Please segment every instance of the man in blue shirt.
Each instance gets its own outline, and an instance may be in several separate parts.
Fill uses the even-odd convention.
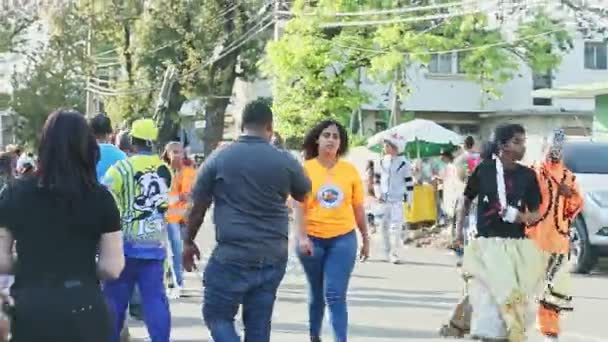
[[[97,179],[101,182],[108,169],[118,161],[126,159],[126,154],[117,147],[110,143],[112,132],[112,127],[110,118],[104,114],[98,114],[90,120],[89,124],[97,140],[100,151],[100,158],[97,164]]]

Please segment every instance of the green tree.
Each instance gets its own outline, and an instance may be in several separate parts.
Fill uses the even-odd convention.
[[[30,56],[26,65],[25,71],[13,75],[13,93],[10,105],[17,117],[16,122],[15,132],[20,141],[32,145],[36,145],[43,125],[49,113],[59,108],[69,108],[83,111],[84,107],[86,80],[84,75],[88,67],[88,61],[85,42],[86,30],[81,24],[82,18],[72,9],[64,8],[51,13],[48,19],[50,34],[47,47]]]
[[[173,86],[169,103],[161,127],[160,137],[161,143],[174,135],[179,124],[178,111],[187,99],[203,99],[206,124],[204,138],[207,153],[222,139],[225,113],[235,80],[239,77],[246,79],[256,76],[256,61],[262,53],[266,36],[264,28],[270,23],[270,4],[263,0],[239,1],[235,0],[179,1],[149,0],[144,8],[128,5],[137,1],[128,1],[127,9],[111,4],[102,8],[96,26],[104,27],[104,39],[117,48],[121,57],[119,63],[125,71],[111,81],[112,88],[120,90],[121,96],[104,96],[107,110],[111,115],[128,119],[132,116],[151,115],[155,108],[158,91],[164,72],[169,65],[175,66],[177,73],[177,81]],[[133,7],[141,12],[127,23],[115,19],[117,14],[128,10]],[[124,33],[128,25],[130,35]]]
[[[513,38],[509,38],[498,17],[498,23],[492,23],[489,15],[482,11],[473,11],[446,1],[443,7],[436,1],[398,1],[397,5],[402,10],[396,10],[394,1],[341,1],[321,0],[312,5],[310,1],[297,0],[293,6],[294,15],[287,24],[285,33],[278,42],[268,44],[268,57],[263,66],[267,76],[274,78],[274,107],[279,117],[279,128],[286,137],[302,137],[307,126],[323,117],[337,117],[345,122],[371,95],[353,86],[358,82],[356,70],[364,67],[366,75],[375,81],[393,87],[399,96],[406,96],[415,90],[408,84],[407,70],[427,67],[435,52],[459,53],[459,67],[469,79],[480,83],[485,100],[502,96],[498,87],[513,78],[523,61],[536,72],[545,72],[558,66],[563,52],[571,48],[571,40],[560,21],[553,19],[538,9],[528,9],[524,16],[530,20],[522,20],[512,32]],[[501,12],[507,18],[515,14],[514,6]],[[349,11],[367,14],[352,16],[334,14]],[[387,5],[392,6],[392,10],[386,11]]]
[[[27,42],[25,35],[26,31],[35,23],[38,17],[33,15],[29,15],[19,10],[3,10],[0,19],[0,53],[10,52],[15,53],[20,52],[23,47]]]

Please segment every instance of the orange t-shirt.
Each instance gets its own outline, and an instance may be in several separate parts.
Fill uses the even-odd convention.
[[[184,221],[184,217],[188,209],[189,204],[188,201],[181,201],[179,198],[180,194],[189,195],[196,179],[197,170],[190,166],[184,166],[180,172],[174,177],[174,182],[172,182],[171,190],[169,196],[169,203],[168,210],[166,214],[166,219],[168,223],[180,223]]]
[[[351,163],[340,160],[330,169],[325,168],[315,158],[304,162],[304,168],[312,184],[312,190],[307,197],[303,205],[305,214],[307,231],[309,235],[320,238],[331,238],[343,235],[353,230],[357,226],[353,210],[354,206],[363,205],[364,199],[364,194],[362,180],[357,170]]]

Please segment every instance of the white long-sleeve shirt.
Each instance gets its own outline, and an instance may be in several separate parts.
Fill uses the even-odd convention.
[[[398,156],[394,157],[387,155],[382,158],[379,162],[380,186],[380,193],[376,195],[382,200],[389,202],[400,202],[407,201],[411,207],[413,200],[414,181],[413,179],[411,163],[404,156]]]

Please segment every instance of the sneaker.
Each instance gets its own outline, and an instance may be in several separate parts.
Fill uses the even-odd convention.
[[[168,295],[169,299],[178,299],[181,297],[181,293],[182,287],[178,286],[175,287],[168,290]]]
[[[396,254],[391,254],[389,258],[390,263],[395,264],[400,264],[401,262],[399,258]]]
[[[557,336],[546,336],[544,341],[547,342],[558,342],[559,340]]]
[[[389,252],[385,252],[384,255],[383,261],[388,263],[389,261],[390,263],[391,258],[391,254]]]

